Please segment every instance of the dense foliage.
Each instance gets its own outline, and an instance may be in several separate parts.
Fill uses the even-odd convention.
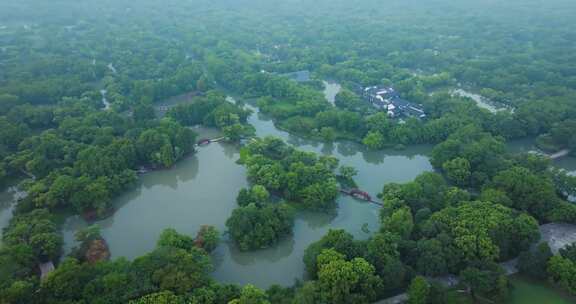
[[[291,233],[294,220],[293,212],[289,206],[282,204],[275,205],[271,204],[260,207],[254,204],[249,205],[235,209],[226,224],[230,232],[231,237],[237,242],[241,250],[256,249],[265,248],[275,243],[284,236]]]
[[[550,222],[576,223],[576,206],[566,200],[576,193],[576,178],[554,168],[544,156],[507,154],[506,140],[535,136],[538,147],[547,152],[576,151],[576,36],[574,0],[449,1],[315,0],[266,1],[260,0],[133,1],[125,0],[75,1],[2,1],[0,8],[0,188],[10,181],[25,179],[19,186],[27,195],[16,204],[11,221],[3,231],[0,252],[0,303],[368,303],[407,289],[410,303],[445,303],[446,291],[423,278],[454,274],[471,297],[502,303],[508,295],[508,281],[499,263],[519,255],[520,272],[541,279],[547,278],[576,294],[576,246],[570,246],[554,256],[546,246],[530,247],[538,240],[538,225]],[[106,244],[95,228],[77,234],[81,246],[64,258],[60,223],[69,214],[80,214],[89,219],[102,218],[113,212],[112,200],[138,181],[137,171],[168,168],[193,151],[197,136],[187,127],[201,124],[219,129],[228,140],[237,142],[254,134],[247,122],[250,111],[226,98],[223,90],[242,97],[291,133],[328,142],[340,139],[352,140],[374,150],[423,143],[436,144],[430,159],[437,173],[425,173],[408,183],[383,185],[380,229],[363,241],[342,230],[332,230],[306,250],[304,261],[310,280],[285,289],[276,285],[265,292],[249,284],[243,287],[220,284],[209,278],[212,267],[209,253],[216,249],[220,235],[214,227],[203,226],[195,238],[168,229],[162,233],[156,249],[132,261],[99,259],[87,253],[94,244]],[[240,191],[237,208],[226,223],[232,240],[243,250],[269,247],[291,233],[295,209],[303,208],[323,212],[335,209],[340,183],[354,187],[355,168],[340,167],[337,159],[299,151],[276,138],[254,139],[241,149],[240,161],[246,168],[251,188]],[[367,86],[393,86],[404,99],[423,106],[427,118],[393,118],[369,105],[360,92]],[[331,105],[321,92],[323,79],[338,81],[343,87]],[[499,109],[491,111],[478,107],[476,102],[456,92],[460,89],[480,94],[483,101]],[[39,264],[55,262],[56,270],[39,280]],[[312,77],[306,80],[290,79],[289,72],[308,71]]]
[[[335,171],[338,167],[338,161],[335,157],[323,156],[318,157],[313,153],[299,151],[285,143],[280,139],[272,137],[254,140],[241,150],[241,161],[248,169],[248,179],[256,185],[262,186],[271,193],[279,195],[286,200],[304,208],[316,210],[326,210],[334,208],[336,198],[338,194],[338,184],[336,178]]]

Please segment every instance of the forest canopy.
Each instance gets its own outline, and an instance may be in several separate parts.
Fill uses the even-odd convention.
[[[550,282],[576,295],[576,245],[553,251],[540,237],[544,224],[576,225],[576,178],[550,158],[576,155],[576,2],[569,0],[436,0],[432,1],[362,0],[98,0],[21,0],[0,2],[0,188],[19,193],[14,204],[0,211],[7,214],[0,247],[0,303],[187,303],[218,304],[367,303],[404,293],[410,303],[445,303],[482,300],[504,303],[510,298],[511,281],[501,263],[518,258],[518,271],[525,276]],[[116,199],[140,184],[142,174],[162,169],[166,173],[204,146],[222,141],[234,151],[227,154],[245,173],[246,183],[234,190],[236,203],[217,228],[201,222],[194,237],[168,227],[158,237],[156,247],[132,260],[114,257],[98,225],[77,231],[74,249],[64,242],[63,224],[75,215],[91,222],[112,217],[117,208]],[[363,186],[367,174],[331,155],[330,148],[316,153],[293,147],[300,142],[346,150],[344,143],[356,146],[365,155],[384,154],[413,145],[433,145],[426,171],[412,180],[393,183],[368,176],[381,192],[369,200],[376,204],[375,227],[362,226],[363,237],[342,229],[331,229],[307,246],[294,246],[292,236],[301,214],[342,215],[341,196]],[[243,286],[218,282],[211,274],[221,261],[220,244],[227,244],[250,257],[250,251],[274,250],[284,241],[300,252],[307,277],[292,286],[273,286],[265,291],[249,283]],[[289,139],[261,136],[251,123],[256,116]],[[532,140],[540,153],[512,153],[508,146],[515,140]],[[456,278],[461,295],[432,279],[447,277]],[[219,138],[202,138],[198,126],[217,132]],[[339,88],[330,99],[325,92],[328,82]],[[379,162],[373,170],[384,170]]]

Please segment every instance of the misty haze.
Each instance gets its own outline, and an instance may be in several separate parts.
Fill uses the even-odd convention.
[[[0,0],[0,304],[425,304],[576,304],[576,0]]]

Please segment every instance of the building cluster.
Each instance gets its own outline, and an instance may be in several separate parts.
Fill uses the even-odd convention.
[[[410,102],[401,98],[397,92],[392,87],[373,86],[362,89],[362,97],[373,106],[382,111],[386,111],[390,117],[414,117],[422,119],[426,117],[426,114],[421,105]]]

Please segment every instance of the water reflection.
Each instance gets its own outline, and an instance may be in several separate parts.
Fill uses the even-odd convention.
[[[169,227],[193,236],[203,224],[211,224],[225,232],[225,222],[236,205],[235,198],[240,189],[247,186],[245,168],[235,163],[239,156],[238,146],[220,143],[199,148],[198,153],[178,163],[170,170],[152,172],[143,176],[138,187],[115,200],[117,211],[113,216],[97,223],[103,226],[102,233],[109,243],[113,257],[136,257],[152,250],[161,231]],[[244,284],[251,283],[264,288],[273,284],[290,285],[297,279],[304,279],[303,254],[308,245],[318,240],[330,229],[345,229],[359,239],[370,237],[368,231],[375,231],[379,228],[378,206],[354,200],[348,197],[339,197],[338,209],[329,214],[305,211],[298,212],[292,234],[271,248],[251,252],[240,252],[231,241],[222,242],[215,252],[215,270],[212,277],[224,282]],[[369,151],[359,144],[348,141],[324,143],[297,137],[276,128],[271,120],[251,106],[245,105],[255,111],[248,121],[255,127],[257,136],[277,136],[303,150],[337,157],[342,164],[355,167],[359,172],[356,180],[360,188],[376,195],[385,183],[410,181],[421,172],[433,170],[426,155],[430,152],[430,146],[412,147],[403,151]],[[72,217],[66,223],[64,230],[67,249],[73,245],[73,232],[88,224],[78,217]],[[193,128],[201,137],[212,138],[220,135],[209,129]]]
[[[240,189],[247,186],[244,168],[235,163],[238,157],[238,150],[226,144],[215,144],[199,148],[198,154],[179,162],[170,170],[151,172],[142,176],[140,184],[114,200],[114,205],[117,210],[113,216],[97,222],[102,228],[102,235],[109,243],[113,257],[123,256],[129,258],[133,258],[150,251],[154,248],[158,237],[163,229],[172,227],[183,233],[194,235],[203,224],[215,225],[220,231],[224,231],[224,223],[235,206],[235,197]],[[88,224],[78,217],[71,217],[65,223],[63,231],[67,250],[74,246],[74,232]]]
[[[526,138],[522,139],[516,140],[511,141],[506,144],[508,151],[514,153],[527,153],[533,151],[537,151],[538,149],[535,145],[535,138]],[[557,159],[553,161],[553,165],[557,167],[562,168],[566,170],[571,174],[576,175],[576,157],[572,156],[568,156]]]
[[[305,211],[299,212],[296,217],[293,236],[288,237],[272,248],[250,252],[240,252],[232,245],[227,242],[219,247],[216,253],[217,265],[213,276],[220,281],[232,283],[246,284],[250,283],[265,288],[273,284],[290,285],[297,279],[304,279],[304,265],[302,261],[305,249],[313,242],[317,241],[331,229],[345,229],[359,239],[364,239],[369,236],[362,227],[366,224],[368,230],[374,231],[378,229],[378,207],[371,204],[359,202],[347,197],[341,197],[338,201],[338,211],[331,214]]]
[[[227,256],[231,257],[234,262],[242,266],[247,266],[256,264],[261,262],[272,263],[280,261],[289,256],[293,253],[295,243],[294,236],[290,235],[281,240],[278,244],[270,248],[263,249],[250,252],[246,252],[240,251],[238,247],[233,242],[229,241],[224,243],[225,250],[228,250]]]
[[[307,228],[314,230],[319,228],[324,227],[329,224],[335,219],[336,219],[339,214],[337,210],[335,210],[325,213],[314,212],[310,211],[303,211],[299,212],[297,219],[299,221],[303,224],[305,224]]]
[[[233,160],[237,159],[239,155],[239,146],[235,144],[230,144],[218,143],[218,144],[222,150],[223,150],[224,154],[228,159]]]
[[[335,147],[334,143],[325,143],[323,146],[322,144],[321,153],[326,155],[330,155],[334,154]]]
[[[352,142],[346,141],[342,142],[339,142],[337,146],[337,154],[341,155],[342,156],[351,156],[355,155],[358,151],[358,145]]]

